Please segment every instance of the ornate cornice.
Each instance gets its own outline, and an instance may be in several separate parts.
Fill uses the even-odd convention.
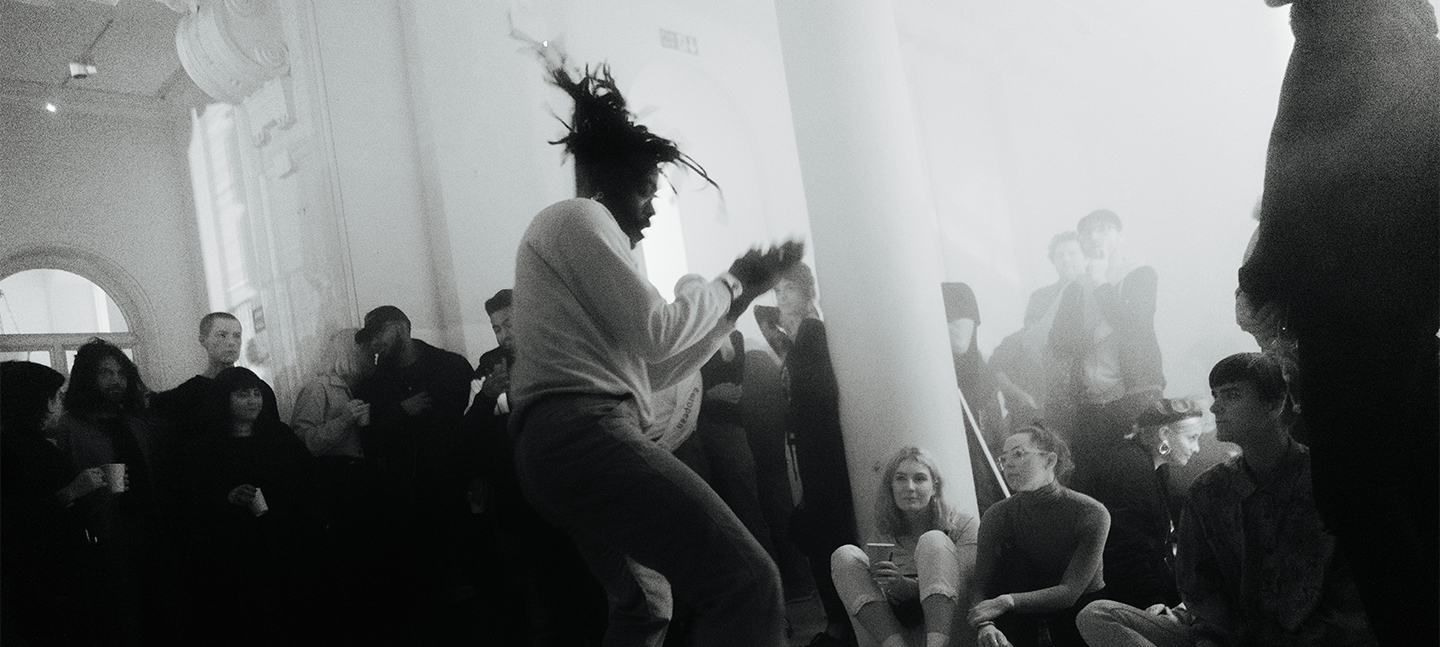
[[[214,99],[231,103],[239,103],[270,80],[289,71],[289,56],[278,9],[273,0],[202,0],[196,4],[196,9],[182,18],[177,28],[176,45],[182,65],[197,85]]]

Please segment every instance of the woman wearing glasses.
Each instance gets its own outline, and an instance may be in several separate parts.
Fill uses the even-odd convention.
[[[944,480],[930,454],[916,447],[904,447],[890,459],[880,481],[876,499],[875,525],[883,543],[870,545],[873,555],[853,545],[843,545],[832,554],[831,567],[836,587],[852,619],[859,646],[899,647],[923,640],[926,647],[946,647],[957,612],[965,602],[975,562],[978,521],[972,516],[952,507],[944,500]]]
[[[1104,464],[1099,467],[1086,492],[1105,505],[1113,520],[1104,553],[1105,598],[1143,609],[1162,603],[1172,607],[1181,602],[1170,562],[1173,557],[1173,529],[1178,521],[1178,507],[1170,499],[1170,467],[1182,468],[1199,449],[1199,438],[1205,430],[1202,405],[1193,399],[1160,399],[1138,417],[1135,432],[1113,448]]]
[[[1073,622],[1078,611],[1098,596],[1103,587],[1102,556],[1110,522],[1108,511],[1098,501],[1060,485],[1056,479],[1072,467],[1068,446],[1054,432],[1038,427],[1026,427],[1007,437],[999,457],[1004,478],[1014,494],[985,511],[979,531],[974,599],[982,600],[969,613],[969,623],[976,628],[978,647],[1085,646]]]

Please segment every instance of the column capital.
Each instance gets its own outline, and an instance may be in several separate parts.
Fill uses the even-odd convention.
[[[176,45],[183,67],[198,86],[213,98],[230,103],[238,103],[269,81],[289,71],[289,55],[278,8],[273,0],[200,0],[193,4],[194,9],[184,16],[177,27]]]

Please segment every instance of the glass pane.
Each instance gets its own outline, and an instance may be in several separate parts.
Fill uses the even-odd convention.
[[[20,272],[0,280],[0,334],[65,333],[129,332],[128,324],[115,303],[101,288],[86,278],[66,271],[51,269],[35,269]]]
[[[0,361],[29,361],[47,366],[51,366],[49,351],[40,351],[28,351],[0,352]]]

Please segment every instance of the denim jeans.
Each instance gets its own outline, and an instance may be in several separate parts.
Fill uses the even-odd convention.
[[[962,579],[961,568],[956,546],[943,531],[933,530],[925,533],[918,539],[913,558],[918,574],[919,595],[917,602],[937,593],[955,600],[957,617],[951,618],[951,631],[966,630],[969,626],[964,623],[968,597],[959,590]],[[853,544],[839,547],[832,555],[831,562],[832,575],[837,589],[849,612],[859,647],[879,646],[886,637],[873,635],[858,619],[859,610],[869,602],[890,601],[871,576],[869,559],[864,550]],[[921,621],[917,626],[906,628],[906,644],[924,644],[926,633],[934,624]]]
[[[676,598],[695,610],[693,631],[696,646],[747,645],[777,647],[785,646],[785,615],[778,571],[771,559],[729,508],[694,472],[642,434],[637,405],[632,399],[592,395],[559,395],[546,398],[529,406],[519,424],[516,448],[517,470],[524,493],[540,514],[572,535],[609,594],[625,596],[635,590],[634,569],[595,563],[595,555],[623,556],[664,576]],[[654,635],[607,636],[606,645],[652,645]]]

